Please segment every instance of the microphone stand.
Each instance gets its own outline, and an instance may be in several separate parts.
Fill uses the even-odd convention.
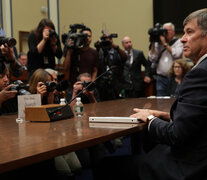
[[[110,68],[98,76],[95,80],[91,82],[78,93],[75,97],[71,99],[69,103],[67,101],[66,104],[64,106],[56,108],[53,110],[49,112],[49,115],[56,113],[59,111],[60,111],[65,108],[68,107],[69,104],[81,94],[82,94],[84,90],[85,90],[95,82],[101,77],[107,73],[109,71],[117,67],[115,66],[111,66]]]

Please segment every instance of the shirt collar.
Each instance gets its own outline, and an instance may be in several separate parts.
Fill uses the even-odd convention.
[[[193,69],[200,63],[207,57],[207,54],[204,54],[198,61],[195,65],[196,66],[192,66],[194,67],[191,69]]]
[[[132,49],[130,49],[129,54],[132,55]],[[125,53],[128,54],[128,51],[125,50]]]

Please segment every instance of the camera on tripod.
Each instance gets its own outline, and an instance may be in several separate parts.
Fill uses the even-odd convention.
[[[160,42],[160,35],[165,36],[167,33],[168,32],[167,29],[163,28],[161,24],[160,23],[156,23],[154,28],[150,28],[148,31],[148,33],[150,36],[150,42]]]
[[[103,31],[105,30],[102,30],[102,34],[103,34],[100,38],[100,40],[95,43],[94,42],[94,47],[95,45],[96,49],[100,49],[101,48],[104,50],[102,51],[109,50],[111,49],[111,46],[112,42],[110,40],[113,38],[117,38],[118,36],[119,35],[114,33],[109,35],[108,35]]]
[[[71,24],[69,27],[70,29],[67,35],[66,33],[62,34],[62,41],[66,48],[79,49],[85,47],[87,43],[87,34],[86,34],[82,32],[86,27],[85,25],[81,24]],[[72,42],[69,44],[70,39]]]

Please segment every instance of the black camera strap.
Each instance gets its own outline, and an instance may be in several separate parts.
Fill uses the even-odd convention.
[[[156,62],[158,64],[159,61],[163,53],[166,49],[167,48],[164,48],[159,55]],[[171,41],[170,41],[169,45],[171,46],[179,39],[175,38]]]

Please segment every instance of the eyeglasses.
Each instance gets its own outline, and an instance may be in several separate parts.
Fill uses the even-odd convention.
[[[181,68],[181,66],[173,66],[173,68]]]

